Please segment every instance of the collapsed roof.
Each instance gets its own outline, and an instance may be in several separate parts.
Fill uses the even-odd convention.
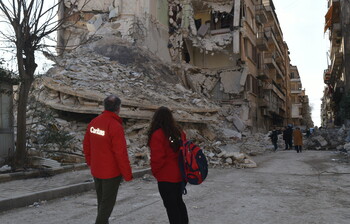
[[[89,114],[99,114],[103,109],[103,99],[110,94],[117,94],[122,100],[121,117],[137,119],[150,119],[156,109],[161,106],[166,106],[174,110],[174,115],[180,122],[201,123],[215,122],[217,119],[218,106],[201,95],[186,89],[181,84],[181,79],[162,62],[141,49],[128,44],[115,41],[110,42],[105,40],[97,42],[89,47],[83,47],[73,52],[65,54],[63,58],[58,60],[56,65],[47,72],[46,76],[42,77],[40,87],[40,93],[38,96],[38,100],[54,109],[71,112]]]

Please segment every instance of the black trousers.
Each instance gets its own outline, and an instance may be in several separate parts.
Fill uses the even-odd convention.
[[[295,150],[298,152],[296,153],[302,152],[302,146],[299,145],[295,145]]]
[[[113,210],[115,204],[118,191],[122,176],[118,176],[118,177],[108,179],[104,179],[94,178],[96,192],[97,194],[98,209],[97,213],[96,224],[108,224],[108,220]]]
[[[292,144],[293,146],[292,141],[291,139],[286,139],[284,140],[285,142],[285,147],[286,151],[288,148],[291,149],[292,149]]]
[[[188,219],[187,209],[185,204],[182,198],[182,183],[158,182],[158,188],[163,201],[163,203],[166,209],[169,221],[170,224],[188,224],[189,220]]]

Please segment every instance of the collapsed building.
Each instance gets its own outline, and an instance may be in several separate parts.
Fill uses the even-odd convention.
[[[140,1],[104,0],[106,1],[90,1],[82,8],[82,12],[68,19],[75,26],[68,26],[59,33],[59,44],[60,48],[68,49],[94,39],[101,38],[97,43],[103,42],[104,48],[95,43],[95,51],[109,57],[116,51],[122,51],[127,52],[127,47],[118,47],[115,40],[122,40],[135,47],[144,48],[158,56],[159,59],[168,64],[177,76],[181,78],[181,84],[217,102],[222,106],[240,108],[239,118],[253,131],[266,131],[273,125],[281,126],[292,122],[291,114],[290,89],[288,84],[290,79],[290,61],[288,47],[283,38],[283,35],[272,0],[256,1],[251,0],[239,1],[230,1],[226,0],[214,1],[183,0],[179,1],[156,0]],[[71,1],[65,1],[64,7],[73,7]],[[105,51],[107,46],[110,46],[109,51]]]
[[[285,43],[272,0],[238,0],[234,1],[222,0],[177,0],[173,1],[161,0],[112,0],[80,2],[76,6],[70,0],[66,0],[61,3],[60,17],[67,21],[58,34],[58,51],[64,54],[54,59],[55,64],[35,85],[35,94],[39,107],[45,106],[50,110],[54,110],[50,125],[38,125],[37,121],[46,118],[48,114],[29,113],[33,132],[31,144],[52,143],[52,133],[63,127],[69,132],[74,131],[76,144],[63,146],[71,149],[71,153],[81,156],[81,143],[87,122],[103,110],[102,102],[105,96],[114,93],[122,98],[122,107],[120,116],[124,119],[129,148],[133,154],[133,162],[141,166],[149,157],[147,147],[146,136],[149,120],[158,106],[167,106],[173,110],[177,120],[182,123],[189,137],[197,140],[206,147],[211,164],[216,165],[226,164],[252,168],[256,165],[247,155],[267,148],[270,143],[266,136],[256,132],[265,132],[273,126],[283,126],[289,123],[296,122],[301,125],[312,120],[309,112],[304,115],[301,108],[309,103],[292,106],[291,77],[291,67],[288,47]],[[62,145],[46,144],[44,151],[51,153],[61,152]],[[76,7],[78,12],[69,18],[65,18],[65,8]],[[300,99],[305,96],[305,91],[293,93]],[[36,104],[32,104],[32,111],[36,110]],[[257,141],[247,142],[248,137]],[[62,138],[70,138],[63,133]]]
[[[328,10],[325,16],[325,23],[324,32],[329,31],[330,48],[329,53],[330,64],[328,66],[324,71],[324,82],[326,86],[324,90],[324,94],[322,99],[321,116],[322,127],[331,127],[335,125],[339,126],[344,124],[349,125],[350,115],[350,84],[349,80],[350,76],[350,29],[349,25],[350,17],[350,2],[343,0],[328,0]]]

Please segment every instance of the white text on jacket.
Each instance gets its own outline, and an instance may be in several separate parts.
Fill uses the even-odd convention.
[[[105,135],[105,131],[104,130],[100,130],[99,128],[96,129],[93,127],[90,128],[90,133],[91,133],[103,136]]]

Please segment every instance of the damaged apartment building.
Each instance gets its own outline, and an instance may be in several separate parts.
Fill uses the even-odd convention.
[[[330,61],[328,67],[324,72],[324,82],[326,85],[322,101],[321,116],[322,126],[327,127],[331,127],[335,125],[341,125],[345,124],[349,125],[350,115],[350,38],[350,2],[345,0],[328,0],[328,10],[325,16],[325,23],[324,32],[328,31],[330,43],[329,57]]]
[[[83,10],[67,19],[66,25],[58,32],[58,51],[69,50],[77,52],[76,47],[83,45],[92,52],[102,55],[88,60],[83,58],[88,52],[71,53],[71,58],[59,59],[58,63],[67,67],[64,71],[59,66],[50,70],[42,84],[53,92],[45,94],[53,100],[41,99],[45,104],[53,108],[70,112],[95,114],[101,111],[101,102],[106,93],[113,92],[122,95],[125,103],[123,116],[127,118],[144,119],[150,117],[156,107],[163,105],[181,109],[176,116],[186,122],[203,123],[210,121],[219,122],[218,113],[225,116],[226,120],[240,133],[247,128],[252,131],[265,131],[274,126],[284,126],[290,123],[305,125],[306,120],[311,121],[310,113],[302,113],[309,104],[302,104],[292,98],[307,98],[304,91],[291,91],[291,69],[297,69],[290,64],[289,51],[282,32],[272,0],[125,0],[110,0],[90,1],[85,5],[85,1],[81,0],[78,5],[73,5],[73,1],[64,0],[60,12],[61,19],[65,17],[64,8],[75,7]],[[112,74],[118,66],[112,68],[102,60],[114,60],[133,71],[127,71],[124,66],[118,70],[125,75],[117,86],[112,87],[110,81],[114,79]],[[85,72],[86,76],[80,79],[89,83],[83,84],[74,82],[76,74]],[[100,78],[105,81],[108,88],[100,84]],[[60,98],[56,99],[55,91],[61,92]],[[194,96],[188,89],[198,94]],[[153,80],[152,85],[146,80]],[[136,92],[139,87],[142,91]],[[146,87],[143,91],[141,86]],[[164,87],[164,91],[159,90]],[[187,105],[187,109],[182,106]]]

